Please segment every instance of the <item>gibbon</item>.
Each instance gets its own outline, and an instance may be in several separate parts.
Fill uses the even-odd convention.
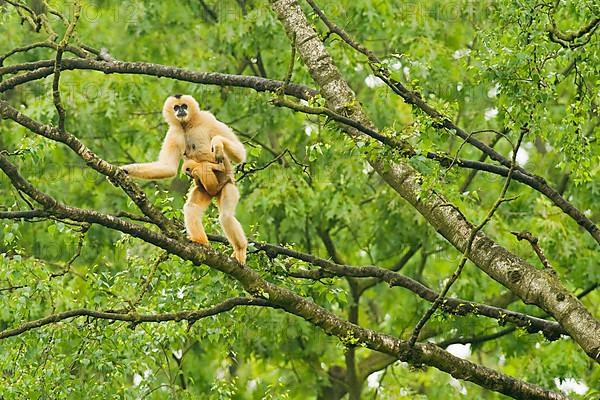
[[[209,244],[202,222],[203,215],[214,197],[216,197],[220,223],[234,251],[233,255],[242,265],[246,262],[247,240],[241,225],[235,216],[235,210],[240,197],[239,191],[236,186],[231,161],[238,163],[245,161],[246,153],[243,145],[227,125],[217,120],[213,114],[207,111],[201,111],[198,103],[192,96],[176,94],[167,98],[164,104],[162,113],[169,127],[156,162],[131,164],[120,167],[131,176],[144,179],[160,179],[176,176],[179,160],[184,159],[183,170],[195,180],[190,188],[184,208],[184,218],[186,230],[189,239],[203,245]]]

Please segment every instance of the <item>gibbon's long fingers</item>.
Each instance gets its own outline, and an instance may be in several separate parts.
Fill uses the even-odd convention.
[[[191,187],[188,193],[188,197],[184,207],[184,220],[186,229],[189,239],[200,244],[205,245],[209,244],[202,222],[202,218],[205,211],[208,207],[212,198],[209,194],[199,190],[195,184],[191,186]]]
[[[240,197],[237,187],[233,184],[229,183],[222,189],[217,202],[219,209],[219,219],[222,227],[230,243],[233,247],[235,257],[243,266],[246,262],[247,242],[245,234],[241,225],[235,216],[235,210]]]
[[[213,150],[215,161],[218,163],[222,163],[224,159],[225,155],[224,154],[224,147],[223,143],[219,143],[214,146],[213,145]]]

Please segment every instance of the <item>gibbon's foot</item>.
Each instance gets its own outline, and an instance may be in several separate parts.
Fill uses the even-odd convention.
[[[207,237],[205,235],[204,237],[196,238],[188,237],[189,240],[198,244],[205,246],[210,247],[210,245]]]
[[[234,257],[241,265],[245,265],[246,263],[246,249],[242,249],[238,250],[234,250],[233,254],[232,252],[232,257]]]

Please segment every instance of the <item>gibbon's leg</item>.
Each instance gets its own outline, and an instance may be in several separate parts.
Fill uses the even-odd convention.
[[[235,216],[235,210],[240,197],[239,191],[234,183],[228,183],[221,191],[218,198],[217,205],[219,209],[219,219],[222,227],[229,241],[234,249],[233,256],[237,259],[240,264],[244,265],[246,261],[247,240],[241,225]]]
[[[205,245],[209,244],[202,222],[202,218],[205,211],[208,207],[212,199],[212,197],[207,193],[201,190],[193,183],[188,193],[187,200],[184,206],[184,219],[186,231],[189,239],[200,244]]]

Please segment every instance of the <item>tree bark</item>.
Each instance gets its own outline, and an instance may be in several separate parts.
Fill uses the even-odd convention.
[[[568,291],[554,275],[537,269],[495,242],[480,232],[476,236],[469,253],[469,259],[488,275],[509,289],[528,304],[535,304],[552,315],[565,329],[591,358],[600,363],[600,324],[575,296]],[[271,5],[283,26],[289,38],[297,44],[297,50],[331,109],[340,114],[346,115],[370,128],[375,127],[361,107],[353,92],[338,70],[315,29],[310,25],[303,11],[295,0],[271,1]],[[377,158],[371,158],[370,163],[389,185],[422,214],[428,222],[460,252],[464,252],[469,237],[474,227],[457,208],[436,193],[425,191],[420,185],[419,173],[406,162],[391,162]],[[350,128],[344,128],[357,138],[361,133]]]

